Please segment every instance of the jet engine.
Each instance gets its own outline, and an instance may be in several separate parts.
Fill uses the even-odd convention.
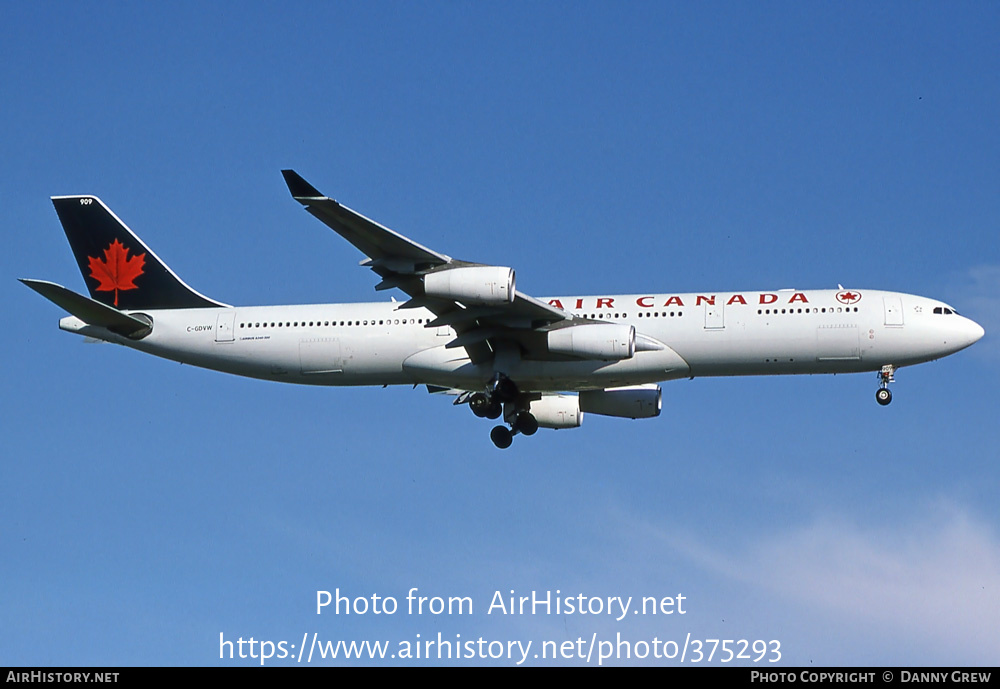
[[[534,417],[540,427],[555,429],[575,428],[581,426],[583,415],[580,409],[579,398],[573,395],[554,394],[556,395],[545,395],[540,399],[530,401],[529,411]]]
[[[515,271],[508,267],[486,266],[471,266],[454,268],[428,273],[423,277],[425,293],[429,296],[456,300],[465,304],[503,304],[513,302],[515,295]]]
[[[660,414],[661,406],[661,390],[657,384],[605,389],[601,390],[585,391],[579,392],[579,406],[582,411],[601,415],[635,419],[656,417]]]
[[[589,324],[568,327],[549,331],[547,337],[547,344],[550,352],[590,359],[613,361],[632,358],[635,352],[635,329],[632,325],[616,324]]]

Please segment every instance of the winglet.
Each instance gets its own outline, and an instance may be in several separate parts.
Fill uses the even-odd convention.
[[[327,198],[297,173],[293,170],[287,169],[281,171],[292,197],[296,199],[310,199]]]

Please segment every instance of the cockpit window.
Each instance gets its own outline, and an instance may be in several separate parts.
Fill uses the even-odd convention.
[[[934,314],[942,315],[957,315],[958,312],[948,307],[936,307],[932,310]]]

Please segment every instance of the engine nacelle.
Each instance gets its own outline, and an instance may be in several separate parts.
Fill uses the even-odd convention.
[[[583,416],[577,395],[545,395],[541,399],[530,401],[529,412],[534,416],[540,427],[555,429],[575,428],[581,425]]]
[[[588,324],[557,329],[548,332],[547,343],[550,352],[590,359],[613,361],[632,358],[635,352],[635,326],[620,324]]]
[[[456,300],[466,304],[501,304],[513,302],[515,295],[515,274],[513,269],[507,267],[489,266],[472,266],[455,268],[428,273],[423,277],[425,293],[429,296]]]
[[[591,391],[583,391],[579,393],[579,406],[582,411],[602,415],[634,419],[656,417],[660,414],[661,406],[661,390],[658,385],[653,384]]]

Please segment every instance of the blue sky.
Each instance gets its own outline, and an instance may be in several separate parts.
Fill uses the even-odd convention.
[[[786,665],[996,664],[1000,577],[998,377],[1000,173],[1000,8],[991,3],[631,3],[243,3],[200,2],[162,6],[91,3],[12,4],[5,7],[0,191],[8,249],[0,255],[8,328],[0,410],[5,435],[0,512],[0,665],[231,665],[256,661],[219,660],[219,635],[300,643],[305,632],[323,639],[411,641],[436,637],[509,641],[718,638],[779,640]],[[488,439],[489,424],[419,389],[310,389],[239,379],[175,364],[57,331],[59,310],[16,282],[17,276],[50,279],[82,292],[84,287],[48,196],[96,193],[196,290],[231,304],[383,300],[356,250],[305,213],[288,195],[278,170],[292,166],[329,195],[434,249],[460,258],[516,267],[519,288],[533,295],[851,287],[900,290],[941,298],[984,325],[988,335],[972,349],[935,363],[899,371],[890,408],[874,404],[875,375],[700,380],[665,383],[661,418],[634,422],[589,416],[581,430],[540,433],[498,453]],[[685,616],[487,615],[494,591],[595,596],[686,596]],[[315,591],[339,589],[351,596],[469,596],[473,615],[315,615]]]

